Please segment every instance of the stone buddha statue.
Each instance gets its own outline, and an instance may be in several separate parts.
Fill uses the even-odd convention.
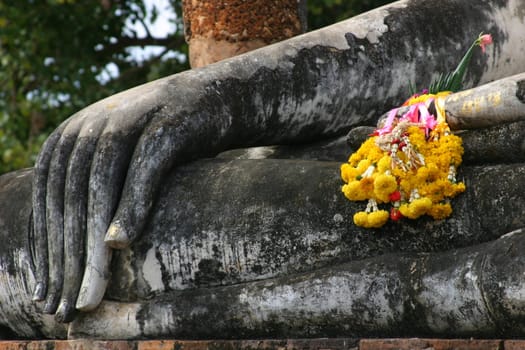
[[[0,206],[0,231],[4,238],[0,263],[0,322],[6,337],[191,338],[325,337],[334,336],[466,336],[523,335],[523,259],[520,248],[525,244],[524,143],[525,60],[524,21],[518,1],[444,1],[438,2],[400,1],[328,27],[215,64],[161,79],[104,99],[71,116],[48,138],[33,169],[7,174],[0,179],[0,200],[10,205]],[[391,223],[376,231],[353,226],[351,217],[358,204],[347,201],[341,193],[339,166],[356,146],[384,112],[405,100],[410,83],[429,84],[435,72],[446,71],[455,65],[472,39],[485,30],[495,37],[492,51],[474,56],[465,84],[476,87],[447,99],[446,114],[459,128],[480,128],[461,132],[465,148],[464,163],[458,174],[467,186],[466,192],[453,200],[454,214],[445,220],[424,219]],[[503,104],[486,103],[485,95],[498,92]]]

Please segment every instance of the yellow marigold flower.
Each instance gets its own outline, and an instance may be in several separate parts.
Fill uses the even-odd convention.
[[[429,177],[429,170],[427,166],[421,166],[417,171],[417,178],[418,176],[421,180],[426,182],[428,177]]]
[[[347,184],[342,186],[342,191],[347,198],[352,201],[361,201],[367,199],[366,193],[361,190],[361,188],[360,181],[354,180],[355,181],[351,181]]]
[[[424,130],[423,130],[416,126],[412,126],[407,129],[407,131],[409,134],[409,139],[412,144],[416,146],[421,147],[425,145],[427,143]]]
[[[372,146],[367,157],[372,163],[376,163],[384,156],[384,152],[374,143],[373,148]]]
[[[423,197],[414,200],[407,204],[402,204],[399,209],[403,216],[407,217],[411,219],[416,219],[425,214],[429,211],[432,206],[432,202],[428,197]]]
[[[463,153],[462,150],[462,141],[461,137],[458,136],[453,134],[450,134],[446,135],[441,137],[443,138],[440,139],[442,143],[447,145],[447,146],[455,149]]]
[[[451,134],[443,136],[439,139],[439,147],[436,151],[441,155],[445,155],[448,157],[448,161],[449,165],[453,164],[457,166],[462,163],[462,156],[464,151],[462,145],[462,139],[456,135]]]
[[[439,151],[442,152],[446,152],[444,153],[440,153],[434,157],[432,157],[432,163],[436,165],[439,169],[448,169],[449,165],[451,164],[451,160],[452,158],[450,154],[445,151]]]
[[[461,182],[456,184],[449,182],[448,183],[444,190],[444,195],[448,197],[453,197],[460,193],[464,192],[465,191],[465,187],[464,183]]]
[[[359,162],[362,161],[362,155],[357,153],[354,153],[349,157],[348,162],[350,165],[356,167]]]
[[[429,211],[432,206],[432,202],[429,198],[425,197],[424,197],[413,200],[410,204],[412,216],[418,217],[425,214]]]
[[[362,211],[355,213],[353,217],[354,224],[361,227],[367,227],[368,221],[368,215],[366,212]]]
[[[410,213],[409,203],[404,203],[400,205],[399,210],[404,217],[409,217]]]
[[[358,174],[358,175],[362,175],[369,167],[372,163],[369,159],[364,159],[358,162],[357,167],[356,167]]]
[[[379,160],[377,164],[377,168],[379,173],[383,173],[391,169],[391,163],[392,161],[390,156],[388,155],[383,155],[383,157]]]
[[[368,214],[368,227],[371,228],[378,228],[383,226],[387,221],[389,217],[389,212],[384,210],[377,210],[379,211],[375,211]]]
[[[414,178],[409,177],[405,177],[401,179],[400,184],[400,189],[405,193],[411,193],[414,188],[416,188],[413,184],[412,180],[414,180]]]
[[[418,189],[425,185],[426,183],[426,179],[418,174],[418,171],[411,171],[406,178],[410,180],[410,183],[411,189]]]
[[[452,208],[450,204],[451,203],[437,203],[439,204],[434,204],[431,208],[428,213],[433,219],[438,220],[444,219],[448,217],[452,212]]]
[[[448,180],[444,180],[442,177],[432,182],[429,182],[419,188],[420,194],[431,199],[435,203],[440,202],[445,196],[445,191],[447,187],[451,184]]]
[[[374,183],[374,194],[380,201],[385,202],[389,202],[389,195],[397,189],[397,182],[394,176],[385,174],[380,174],[375,177]]]
[[[373,196],[374,188],[374,178],[372,177],[365,177],[359,181],[361,190],[367,198],[371,198]]]
[[[357,151],[350,156],[349,162],[352,166],[356,166],[359,162],[365,159],[369,160],[372,163],[377,162],[383,155],[383,153],[375,143],[375,137],[371,137],[364,142]]]
[[[343,163],[340,168],[341,172],[341,177],[345,183],[347,183],[352,180],[356,179],[357,176],[360,175],[357,169],[353,167],[349,164],[347,163]]]
[[[422,183],[425,182],[431,182],[437,180],[437,179],[442,176],[440,174],[441,172],[436,165],[432,160],[433,159],[428,159],[427,158],[428,162],[425,166],[420,167],[417,171],[417,176]]]
[[[374,211],[370,213],[367,213],[363,211],[355,213],[353,219],[354,223],[358,226],[366,228],[377,228],[381,227],[388,221],[389,215],[388,211],[382,210],[377,210],[379,211]]]

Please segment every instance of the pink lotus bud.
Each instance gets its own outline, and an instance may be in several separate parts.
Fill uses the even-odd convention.
[[[485,46],[492,44],[493,42],[492,36],[489,34],[483,34],[482,36],[481,34],[478,40],[479,46],[481,47],[483,54],[485,51]]]

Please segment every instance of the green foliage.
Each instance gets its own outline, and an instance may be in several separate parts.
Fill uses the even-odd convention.
[[[88,1],[62,0],[1,0],[0,5],[0,173],[32,165],[38,150],[48,134],[62,121],[76,111],[95,101],[130,87],[161,76],[187,69],[181,20],[172,22],[172,31],[156,38],[148,32],[160,9],[155,10],[147,9],[141,0],[116,1],[112,0]],[[147,45],[157,45],[162,48],[159,53],[145,59],[137,59],[130,49]],[[180,4],[174,1],[168,11],[180,11]],[[144,29],[142,34],[130,28],[130,23],[135,24],[134,28]]]
[[[492,38],[488,35],[483,35],[483,33],[480,33],[479,37],[473,42],[467,51],[462,58],[458,65],[453,72],[450,72],[445,75],[441,73],[436,80],[432,81],[429,87],[429,93],[434,94],[443,91],[449,91],[456,92],[462,90],[462,81],[473,54],[474,50],[477,46],[482,46],[489,44],[489,42],[482,44],[482,38],[486,36],[490,38],[490,43],[492,43]]]
[[[169,8],[148,8],[143,0],[102,0],[92,1],[70,0],[0,0],[0,173],[32,165],[45,138],[61,122],[75,112],[95,101],[138,84],[187,69],[187,47],[184,41],[181,17],[181,0],[169,0]],[[309,0],[309,28],[314,29],[327,25],[390,1],[376,0]],[[151,25],[163,11],[174,14],[169,33],[156,36],[150,33]],[[161,50],[144,59],[133,53],[132,49],[153,45]]]

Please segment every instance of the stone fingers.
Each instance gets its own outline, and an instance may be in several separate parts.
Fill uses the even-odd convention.
[[[54,317],[60,322],[69,322],[73,319],[75,312],[75,305],[83,274],[85,259],[86,214],[87,214],[89,170],[98,139],[106,124],[106,118],[94,118],[88,120],[83,126],[77,139],[68,163],[66,178],[64,200],[65,204],[64,209],[64,280],[61,301]]]
[[[191,115],[164,116],[159,113],[158,117],[145,129],[138,143],[131,161],[128,173],[118,208],[105,237],[106,244],[114,248],[126,248],[143,230],[161,182],[171,168],[190,160],[217,153],[225,139],[224,133],[228,131],[228,123],[218,116],[204,113]]]
[[[172,125],[168,118],[160,118],[163,120],[155,120],[145,130],[138,143],[131,161],[126,181],[118,208],[105,237],[105,243],[112,247],[120,249],[128,246],[139,234],[143,228],[153,202],[155,192],[162,178],[174,164],[174,160],[177,149],[181,148],[181,137],[180,128]]]
[[[54,149],[50,162],[47,182],[46,209],[46,218],[47,236],[49,260],[49,276],[47,293],[43,311],[49,314],[55,313],[58,306],[63,283],[64,275],[63,271],[64,263],[64,193],[67,165],[82,125],[83,118],[74,118],[69,122],[57,143]]]
[[[43,301],[47,293],[49,264],[48,257],[48,246],[46,221],[46,204],[47,184],[49,168],[54,149],[69,121],[68,119],[47,138],[35,163],[32,195],[34,235],[35,239],[34,245],[35,259],[35,274],[36,282],[33,294],[33,301]]]
[[[110,275],[109,268],[112,254],[111,249],[104,243],[104,237],[119,202],[123,185],[133,152],[138,139],[144,127],[154,115],[154,111],[151,111],[134,120],[125,115],[126,121],[116,118],[109,120],[99,139],[91,167],[89,179],[87,217],[86,267],[76,304],[77,310],[88,311],[97,307],[104,296]]]
[[[116,162],[120,159],[114,158],[108,158],[112,144],[110,139],[102,137],[96,149],[100,151],[93,160],[92,167],[92,174],[89,180],[88,209],[86,247],[86,264],[80,290],[76,303],[76,308],[82,311],[86,311],[95,308],[105,292],[106,287],[109,276],[109,266],[111,258],[111,250],[103,244],[103,235],[110,221],[119,194],[114,191],[119,191],[121,186],[117,184],[122,175],[114,173],[122,172],[126,169],[117,170]],[[106,191],[97,191],[104,181],[107,185]],[[96,216],[91,214],[97,212]],[[110,171],[103,171],[107,169]]]

